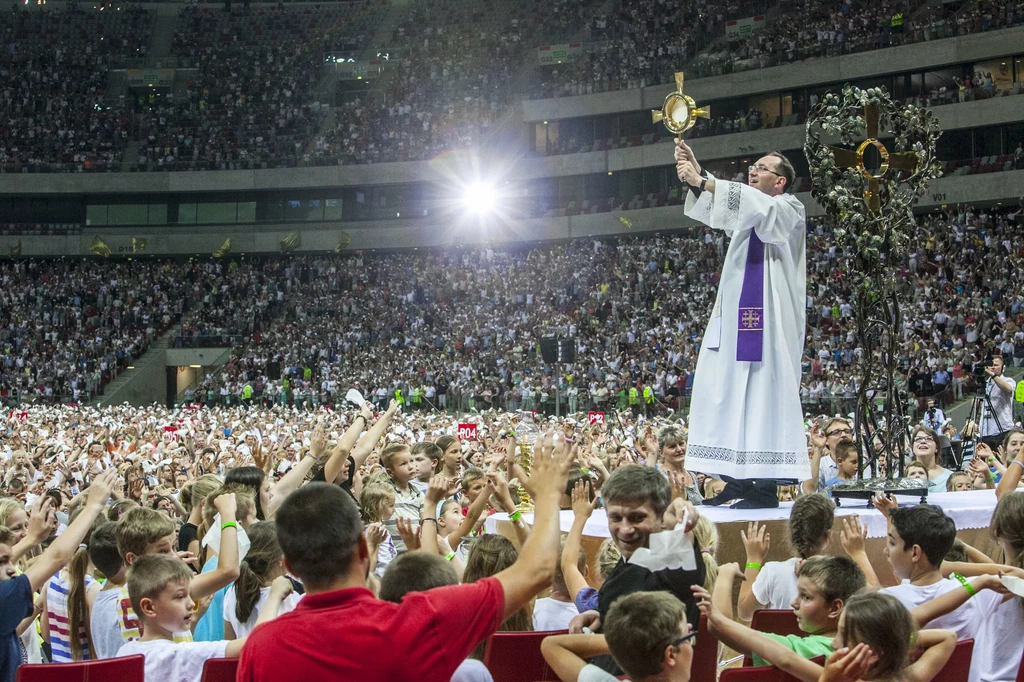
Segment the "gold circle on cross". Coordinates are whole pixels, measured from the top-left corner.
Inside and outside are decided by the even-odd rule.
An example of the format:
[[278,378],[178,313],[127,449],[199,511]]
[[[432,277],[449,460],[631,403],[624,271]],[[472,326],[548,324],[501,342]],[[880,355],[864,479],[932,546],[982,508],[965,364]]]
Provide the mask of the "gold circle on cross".
[[[863,141],[856,151],[857,161],[857,170],[865,177],[871,179],[880,179],[884,177],[887,172],[889,166],[888,161],[889,157],[889,153],[885,146],[877,139],[870,138]],[[874,146],[877,150],[881,159],[881,163],[877,172],[873,173],[865,167],[863,158],[864,152],[869,146]]]
[[679,135],[692,128],[695,123],[693,112],[696,106],[692,98],[684,94],[672,91],[665,99],[663,108],[664,114],[664,124],[671,133]]

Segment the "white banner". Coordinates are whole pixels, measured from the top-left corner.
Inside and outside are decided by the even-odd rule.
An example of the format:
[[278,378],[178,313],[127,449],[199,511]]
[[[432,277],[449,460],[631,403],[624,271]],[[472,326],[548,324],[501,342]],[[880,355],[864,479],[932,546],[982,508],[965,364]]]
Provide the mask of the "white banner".
[[726,38],[731,41],[743,39],[752,35],[754,31],[763,29],[765,25],[765,15],[756,16],[727,22],[726,27]]

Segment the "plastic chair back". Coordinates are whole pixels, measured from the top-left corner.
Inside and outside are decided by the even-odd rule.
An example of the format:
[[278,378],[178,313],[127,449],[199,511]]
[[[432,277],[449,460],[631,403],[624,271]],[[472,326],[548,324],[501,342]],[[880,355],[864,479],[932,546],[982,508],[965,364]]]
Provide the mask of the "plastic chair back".
[[933,682],[967,682],[969,674],[974,644],[974,639],[968,639],[957,642],[954,651],[941,671],[933,678]]
[[140,654],[128,657],[60,664],[34,664],[22,665],[17,669],[16,682],[145,682],[144,656]]
[[218,659],[208,659],[204,665],[202,675],[201,682],[233,682],[235,681],[239,660],[238,658],[220,658]]
[[550,681],[559,679],[547,664],[541,652],[541,642],[547,636],[565,634],[567,631],[544,631],[540,632],[498,632],[487,639],[483,662],[490,672],[494,682]]

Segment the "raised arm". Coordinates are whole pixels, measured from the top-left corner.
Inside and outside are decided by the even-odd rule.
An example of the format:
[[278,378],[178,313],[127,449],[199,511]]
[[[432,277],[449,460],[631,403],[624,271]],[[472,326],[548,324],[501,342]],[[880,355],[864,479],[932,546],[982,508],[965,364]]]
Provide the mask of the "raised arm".
[[569,468],[575,458],[575,448],[569,448],[564,441],[553,445],[553,434],[549,433],[535,445],[534,472],[528,491],[534,499],[535,509],[535,518],[533,531],[521,550],[517,561],[510,567],[495,576],[502,585],[505,597],[504,617],[508,618],[525,605],[551,583],[559,553],[560,540],[559,517],[559,503],[567,483]]
[[289,470],[271,490],[271,499],[265,514],[268,520],[273,518],[281,504],[288,495],[300,486],[309,472],[326,450],[326,438],[322,424],[317,426],[312,434],[309,454]]
[[110,468],[93,479],[85,507],[72,524],[45,550],[41,556],[26,569],[25,574],[29,579],[33,591],[38,591],[58,571],[68,563],[98,516],[103,512],[111,491],[118,478],[116,469]]
[[[804,682],[817,682],[824,671],[822,667],[802,657],[792,650],[764,635],[728,617],[719,610],[711,596],[703,587],[695,586],[691,588],[700,601],[698,605],[701,611],[707,618],[710,632],[722,643],[741,653],[755,654]],[[723,579],[720,572],[719,583]],[[718,592],[718,582],[716,582],[716,592]]]
[[563,576],[570,595],[574,600],[578,593],[589,586],[583,574],[578,569],[578,558],[585,525],[592,513],[598,500],[596,496],[592,502],[589,498],[588,484],[583,481],[577,481],[571,494],[574,522],[566,538],[565,545],[560,558],[560,564]]
[[749,522],[747,532],[741,531],[741,537],[746,553],[744,568],[744,579],[741,583],[737,603],[738,616],[740,620],[747,622],[751,620],[755,611],[767,608],[768,605],[760,602],[753,593],[753,585],[762,567],[770,547],[770,535],[767,531],[767,525],[760,525],[756,522]]
[[840,539],[843,549],[848,553],[850,557],[863,570],[868,585],[875,586],[881,585],[866,552],[867,526],[860,523],[859,517],[852,515],[842,518],[842,529],[840,533]]
[[959,608],[979,590],[984,589],[990,589],[1006,592],[997,575],[984,575],[976,578],[970,582],[972,590],[970,593],[967,589],[954,589],[947,592],[934,599],[925,602],[909,611],[919,627],[924,627],[930,622]]
[[573,634],[547,636],[541,643],[541,651],[545,660],[560,680],[577,680],[581,671],[587,664],[587,659],[597,656],[608,654],[609,650],[604,635]]
[[996,488],[996,495],[997,499],[1001,499],[1003,495],[1015,491],[1020,483],[1021,477],[1024,472],[1024,448],[1017,455],[1015,459],[1008,463],[1006,471],[1000,480]]
[[390,424],[394,416],[399,411],[399,405],[396,400],[392,400],[387,411],[381,417],[369,430],[364,438],[360,439],[356,444],[352,450],[352,456],[357,470],[361,467],[383,435]]
[[464,537],[470,534],[475,526],[481,515],[486,508],[488,500],[493,493],[494,489],[492,481],[488,480],[487,484],[474,501],[469,505],[466,515],[459,527],[450,533],[448,537],[449,544],[454,550],[458,547]]
[[[488,473],[488,478],[494,488],[494,496],[497,501],[499,506],[510,516],[516,512],[516,502],[512,499],[508,484],[504,477],[498,471]],[[524,544],[530,533],[529,527],[524,524],[520,518],[516,517],[515,519],[510,519],[520,547]]]
[[955,648],[957,640],[954,632],[946,630],[920,630],[917,634],[916,640],[918,646],[922,651],[919,658],[905,669],[904,676],[905,682],[930,682],[942,669],[948,661]]
[[201,573],[192,579],[189,590],[191,597],[196,600],[212,595],[220,589],[229,585],[238,579],[240,568],[236,515],[237,501],[235,493],[218,495],[212,502],[221,516],[221,531],[220,544],[218,550],[218,567],[209,573]]

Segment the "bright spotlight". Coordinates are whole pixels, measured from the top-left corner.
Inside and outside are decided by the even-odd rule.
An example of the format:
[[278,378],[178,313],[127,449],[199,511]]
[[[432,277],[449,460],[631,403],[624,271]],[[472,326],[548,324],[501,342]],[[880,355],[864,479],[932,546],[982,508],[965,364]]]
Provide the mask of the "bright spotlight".
[[488,185],[481,183],[477,183],[468,187],[465,192],[463,198],[464,205],[471,211],[481,215],[488,214],[495,210],[497,203],[497,196],[494,188]]

